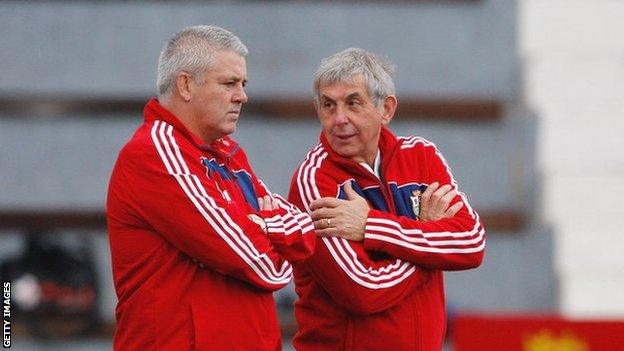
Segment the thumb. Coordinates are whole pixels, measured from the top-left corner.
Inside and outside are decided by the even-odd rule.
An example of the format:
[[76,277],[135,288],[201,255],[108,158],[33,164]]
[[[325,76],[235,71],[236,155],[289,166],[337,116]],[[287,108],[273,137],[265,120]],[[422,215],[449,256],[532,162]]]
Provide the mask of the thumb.
[[351,182],[352,181],[350,181],[345,184],[344,189],[346,195],[348,199],[349,200],[353,200],[361,197],[360,196],[352,187]]

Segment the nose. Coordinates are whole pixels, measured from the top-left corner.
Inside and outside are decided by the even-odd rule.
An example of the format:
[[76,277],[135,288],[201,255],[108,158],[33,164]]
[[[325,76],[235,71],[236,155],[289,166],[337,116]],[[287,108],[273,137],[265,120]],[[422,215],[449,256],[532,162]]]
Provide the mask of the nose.
[[334,123],[337,125],[343,125],[349,123],[349,119],[346,113],[346,109],[340,106],[337,106],[335,113],[334,119]]
[[232,99],[235,102],[243,104],[247,102],[248,101],[248,97],[245,91],[245,89],[243,85],[241,85],[243,84],[239,85],[237,91],[233,94]]

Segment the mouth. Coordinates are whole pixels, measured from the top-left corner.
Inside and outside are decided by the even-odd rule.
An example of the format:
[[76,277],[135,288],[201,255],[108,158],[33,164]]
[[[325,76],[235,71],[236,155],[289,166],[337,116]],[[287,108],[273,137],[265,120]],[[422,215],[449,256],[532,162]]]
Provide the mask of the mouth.
[[233,104],[230,106],[231,108],[228,112],[228,114],[235,114],[239,115],[241,113],[242,109],[242,104]]
[[354,136],[356,135],[354,134],[336,134],[335,136],[340,140],[341,140],[345,141]]

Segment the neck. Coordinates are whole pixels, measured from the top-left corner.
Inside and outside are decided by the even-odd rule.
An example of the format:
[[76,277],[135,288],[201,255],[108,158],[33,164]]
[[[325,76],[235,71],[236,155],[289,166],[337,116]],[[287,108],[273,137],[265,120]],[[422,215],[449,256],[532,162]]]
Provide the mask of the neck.
[[375,160],[377,155],[379,151],[379,143],[381,136],[381,132],[379,132],[377,136],[370,145],[369,144],[370,148],[364,157],[363,163],[364,162],[366,162],[369,166],[374,167]]
[[374,169],[375,161],[376,158],[378,153],[378,147],[376,147],[373,152],[372,154],[367,155],[367,156],[364,161],[367,164],[372,168]]
[[378,147],[375,148],[375,149],[363,156],[351,157],[350,159],[355,162],[360,163],[364,163],[368,165],[372,168],[374,167],[375,160],[378,153]]
[[208,145],[212,144],[217,138],[214,138],[204,134],[193,116],[193,114],[189,107],[189,105],[183,101],[174,97],[169,97],[158,102],[164,107],[174,114],[180,121],[189,131],[201,139]]

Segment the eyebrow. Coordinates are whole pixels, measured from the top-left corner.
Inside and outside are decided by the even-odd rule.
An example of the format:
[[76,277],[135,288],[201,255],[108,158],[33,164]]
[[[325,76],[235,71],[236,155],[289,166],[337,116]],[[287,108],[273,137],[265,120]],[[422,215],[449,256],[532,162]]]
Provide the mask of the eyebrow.
[[348,100],[352,99],[357,98],[361,99],[362,97],[359,92],[355,92],[350,94],[349,94],[346,99]]
[[232,75],[234,76],[226,76],[222,78],[225,81],[232,81],[237,82],[241,81],[246,84],[249,81],[246,79],[244,79],[239,76]]
[[[358,92],[354,92],[348,95],[347,94],[346,100],[350,100],[356,98],[362,99],[362,95]],[[327,100],[334,101],[334,99],[324,94],[322,94],[321,97],[322,100]]]

